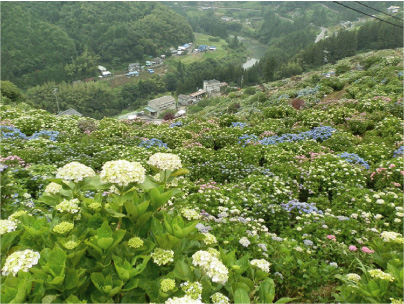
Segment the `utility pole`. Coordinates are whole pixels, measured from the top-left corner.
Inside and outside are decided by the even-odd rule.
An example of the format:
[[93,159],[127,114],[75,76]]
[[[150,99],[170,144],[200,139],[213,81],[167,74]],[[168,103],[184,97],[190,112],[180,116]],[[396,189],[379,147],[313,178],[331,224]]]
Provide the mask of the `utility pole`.
[[324,51],[323,49],[324,56],[323,63],[321,69],[321,73],[320,77],[322,76],[323,72],[324,65],[328,62],[327,55],[329,52],[325,49]]
[[243,74],[241,77],[241,88],[242,90],[243,80]]
[[58,110],[57,114],[60,113],[59,105],[58,100],[58,88],[54,88],[53,92],[55,95],[56,98],[57,112]]

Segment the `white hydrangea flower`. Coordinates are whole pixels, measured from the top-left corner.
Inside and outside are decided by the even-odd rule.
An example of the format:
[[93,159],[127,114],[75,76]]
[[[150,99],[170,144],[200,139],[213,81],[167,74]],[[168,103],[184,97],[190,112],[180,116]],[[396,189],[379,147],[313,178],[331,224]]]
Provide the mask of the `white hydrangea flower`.
[[267,273],[269,273],[271,264],[267,261],[263,259],[255,259],[250,261],[250,264],[262,270]]
[[197,299],[201,299],[202,289],[202,284],[198,282],[194,282],[192,283],[187,281],[181,284],[180,285],[181,289],[185,292],[186,295],[195,300]]
[[200,266],[212,280],[212,282],[223,284],[227,283],[228,277],[228,270],[220,260],[208,252],[206,251],[198,251],[192,256],[193,260],[193,266]]
[[181,168],[182,168],[181,160],[180,159],[177,155],[169,153],[157,153],[153,155],[152,155],[147,163],[148,164],[157,168],[161,170],[175,170]]
[[77,183],[87,177],[91,177],[96,175],[93,169],[82,164],[78,162],[72,162],[68,164],[67,164],[63,167],[58,169],[57,173],[56,174],[56,178],[60,178],[64,180],[65,181],[72,181]]
[[382,238],[384,242],[394,242],[403,243],[404,241],[404,240],[403,236],[399,233],[394,232],[390,231],[383,231],[381,234],[381,238]]
[[9,232],[15,231],[17,228],[17,223],[15,221],[11,220],[0,220],[0,235],[2,235]]
[[361,277],[360,275],[354,273],[350,273],[346,275],[346,278],[351,281],[358,282],[360,281]]
[[205,251],[198,251],[192,256],[193,260],[193,265],[196,266],[200,266],[203,268],[208,267],[212,258],[212,256],[209,252]]
[[215,304],[230,304],[230,302],[229,298],[223,295],[222,293],[217,292],[211,296],[212,303]]
[[247,237],[242,237],[239,241],[239,242],[242,246],[247,247],[250,245],[250,242]]
[[165,250],[160,248],[156,248],[152,254],[151,255],[152,259],[153,258],[154,263],[155,263],[160,266],[163,265],[165,265],[171,262],[174,262],[174,251],[170,250]]
[[52,194],[56,194],[60,192],[61,189],[62,191],[62,186],[56,183],[52,182],[46,187],[46,188],[44,192],[45,193]]
[[370,275],[372,277],[382,279],[380,280],[394,281],[394,277],[391,274],[383,272],[383,271],[379,269],[375,269],[373,270],[369,270],[368,272]]
[[39,253],[29,249],[22,251],[17,251],[8,256],[2,270],[2,275],[6,276],[11,273],[14,277],[21,270],[28,273],[28,270],[38,263],[40,257]]
[[19,222],[18,219],[19,218],[24,215],[27,215],[27,212],[22,210],[15,212],[8,217],[8,220],[15,221],[15,222]]
[[201,216],[197,211],[193,209],[183,208],[182,210],[181,208],[181,213],[186,219],[191,220],[199,219]]
[[77,199],[68,200],[64,199],[60,204],[56,205],[56,209],[60,212],[64,212],[72,214],[78,213],[80,209],[78,205],[79,205],[79,200]]
[[209,233],[204,233],[205,238],[203,239],[205,240],[203,240],[206,245],[216,244],[217,242],[217,240],[215,236]]
[[136,162],[131,162],[124,160],[118,160],[116,161],[109,161],[104,164],[101,171],[100,175],[102,183],[112,183],[116,184],[120,186],[125,186],[132,182],[136,182],[141,183],[145,180],[145,169],[140,163]]
[[186,296],[179,298],[178,297],[170,298],[165,301],[165,304],[203,304],[201,300],[199,299],[193,299],[190,297],[186,295]]

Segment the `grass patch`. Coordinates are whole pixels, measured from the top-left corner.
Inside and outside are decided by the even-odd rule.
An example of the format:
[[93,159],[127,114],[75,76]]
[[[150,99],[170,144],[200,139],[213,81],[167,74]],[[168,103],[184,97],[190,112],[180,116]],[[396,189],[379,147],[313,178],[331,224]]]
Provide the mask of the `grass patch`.
[[203,45],[214,46],[218,49],[215,51],[208,51],[205,53],[190,53],[186,55],[178,56],[172,56],[165,62],[169,65],[176,67],[178,62],[180,61],[184,64],[190,64],[196,62],[202,61],[208,58],[218,59],[223,58],[227,56],[227,52],[225,48],[227,46],[227,42],[221,38],[219,41],[210,41],[209,38],[218,38],[212,36],[199,33],[195,33],[195,41],[194,46]]

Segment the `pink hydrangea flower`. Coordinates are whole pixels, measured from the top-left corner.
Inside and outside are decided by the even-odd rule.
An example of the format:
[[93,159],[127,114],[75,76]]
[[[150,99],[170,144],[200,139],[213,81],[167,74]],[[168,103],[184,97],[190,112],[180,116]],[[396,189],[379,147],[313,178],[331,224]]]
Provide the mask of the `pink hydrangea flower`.
[[335,235],[327,235],[327,238],[333,241],[336,241],[336,239]]
[[357,251],[357,247],[353,245],[351,245],[350,247],[349,245],[349,250],[352,251]]
[[374,250],[372,250],[366,247],[362,247],[361,250],[365,253],[374,253]]

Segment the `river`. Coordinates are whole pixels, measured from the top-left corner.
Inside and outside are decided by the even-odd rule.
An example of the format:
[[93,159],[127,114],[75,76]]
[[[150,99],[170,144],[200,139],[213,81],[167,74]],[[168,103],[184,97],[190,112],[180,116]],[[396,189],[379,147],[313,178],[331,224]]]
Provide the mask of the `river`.
[[238,37],[239,41],[244,43],[244,45],[247,49],[248,53],[248,56],[247,61],[241,66],[245,69],[252,67],[253,65],[259,61],[259,59],[263,57],[268,47],[257,40],[246,37]]

